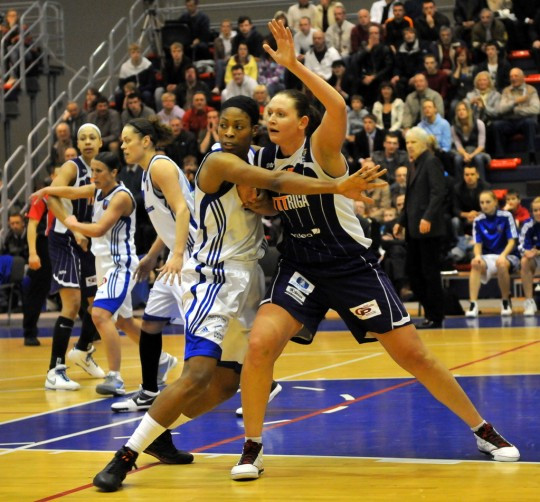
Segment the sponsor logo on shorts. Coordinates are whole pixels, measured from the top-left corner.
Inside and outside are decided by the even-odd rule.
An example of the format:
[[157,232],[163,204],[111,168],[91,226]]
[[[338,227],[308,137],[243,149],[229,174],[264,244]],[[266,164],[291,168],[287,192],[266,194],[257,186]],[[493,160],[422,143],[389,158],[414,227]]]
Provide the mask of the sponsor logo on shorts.
[[350,307],[350,311],[357,317],[362,320],[366,320],[376,316],[381,315],[381,311],[378,305],[376,300],[372,300],[370,301],[355,307],[351,308]]
[[296,271],[291,277],[285,291],[286,295],[287,294],[301,304],[304,304],[306,297],[307,296],[312,293],[314,289],[314,285],[303,276]]
[[97,285],[97,276],[94,275],[86,278],[86,286],[88,287],[92,286]]
[[320,229],[318,228],[312,228],[310,232],[304,233],[291,233],[290,235],[295,238],[301,239],[306,238],[310,238],[321,233]]

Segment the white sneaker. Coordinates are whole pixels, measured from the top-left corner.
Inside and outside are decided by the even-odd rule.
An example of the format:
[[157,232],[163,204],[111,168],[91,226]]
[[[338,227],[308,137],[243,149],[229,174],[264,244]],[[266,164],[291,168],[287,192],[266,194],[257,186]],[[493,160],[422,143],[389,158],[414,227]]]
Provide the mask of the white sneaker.
[[170,354],[166,353],[167,352],[162,352],[160,358],[158,369],[157,384],[160,385],[164,385],[168,374],[170,370],[176,367],[178,363],[178,359]]
[[70,379],[66,374],[67,366],[63,364],[57,364],[56,367],[49,370],[46,377],[45,386],[46,389],[55,390],[76,390],[80,389],[80,385],[76,382]]
[[151,406],[159,393],[159,391],[155,393],[143,389],[141,384],[138,392],[126,400],[113,403],[110,408],[115,412],[132,412],[148,410]]
[[[278,382],[274,381],[273,380],[271,388],[271,391],[269,395],[268,403],[269,403],[281,392],[282,388],[282,387]],[[239,407],[235,412],[238,417],[244,416],[243,415],[243,411],[242,407]]]
[[96,386],[96,393],[103,395],[124,395],[126,394],[124,383],[119,373],[119,372],[110,371],[106,376],[104,382]]
[[501,310],[500,315],[503,316],[511,316],[512,314],[512,309],[509,301],[504,301],[503,299],[501,306]]
[[72,349],[67,355],[67,358],[76,365],[80,367],[84,370],[90,375],[95,378],[105,378],[105,373],[93,359],[92,355],[96,350],[95,346],[91,346],[89,350],[85,351],[79,350],[74,347]]
[[231,471],[231,479],[236,480],[257,479],[264,470],[263,463],[263,447],[262,443],[256,443],[251,440],[247,440],[244,444],[243,452],[238,464],[233,467]]
[[466,311],[466,317],[474,318],[478,317],[479,313],[478,304],[477,302],[470,302],[470,305],[469,310]]
[[526,316],[534,316],[537,311],[536,303],[534,299],[526,299],[524,303],[524,310],[523,315]]
[[493,427],[490,423],[485,423],[479,430],[474,433],[476,438],[477,444],[479,451],[491,456],[494,460],[502,462],[511,462],[518,461],[520,457],[519,450],[513,445],[503,438]]

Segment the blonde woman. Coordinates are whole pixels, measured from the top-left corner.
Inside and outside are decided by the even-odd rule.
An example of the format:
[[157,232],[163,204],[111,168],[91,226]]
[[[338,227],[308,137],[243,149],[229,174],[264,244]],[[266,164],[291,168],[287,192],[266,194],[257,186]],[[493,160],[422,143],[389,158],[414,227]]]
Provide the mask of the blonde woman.
[[489,72],[485,71],[480,71],[474,78],[473,84],[474,86],[473,90],[467,93],[465,100],[470,105],[475,117],[481,120],[487,125],[498,116],[498,111],[501,95],[495,88]]

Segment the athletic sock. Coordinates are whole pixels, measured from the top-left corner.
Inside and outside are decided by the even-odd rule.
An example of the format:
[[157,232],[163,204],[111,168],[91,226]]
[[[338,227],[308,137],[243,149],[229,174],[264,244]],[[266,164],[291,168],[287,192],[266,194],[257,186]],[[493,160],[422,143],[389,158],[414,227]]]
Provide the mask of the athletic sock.
[[59,315],[55,324],[53,331],[53,337],[49,370],[55,367],[58,363],[63,364],[65,363],[65,356],[68,346],[74,323],[74,320]]
[[471,431],[476,432],[483,426],[487,423],[485,422],[487,421],[483,420],[482,421],[478,426],[474,427],[471,428]]
[[86,311],[82,317],[82,321],[81,330],[80,336],[75,346],[75,348],[79,350],[86,351],[90,350],[96,329],[91,317],[90,313]]
[[256,437],[247,437],[246,435],[245,440],[247,442],[249,440],[256,443],[262,444],[262,436]]
[[157,423],[147,412],[129,440],[126,444],[127,447],[138,453],[140,453],[146,449],[152,442],[166,430],[166,428]]
[[157,379],[159,363],[162,350],[162,332],[155,334],[148,333],[141,329],[141,334],[139,344],[139,351],[141,364],[142,380],[142,388],[151,392],[158,392],[158,386]]

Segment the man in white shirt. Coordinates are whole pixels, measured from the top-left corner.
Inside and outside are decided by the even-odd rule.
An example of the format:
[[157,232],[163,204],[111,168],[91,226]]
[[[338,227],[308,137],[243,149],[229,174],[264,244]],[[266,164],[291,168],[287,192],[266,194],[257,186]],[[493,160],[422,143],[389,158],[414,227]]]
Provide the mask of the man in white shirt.
[[304,15],[299,22],[299,29],[294,36],[294,42],[296,55],[298,60],[302,62],[304,61],[305,54],[309,51],[313,43],[313,34],[315,31],[311,24],[310,18]]
[[299,27],[300,19],[305,16],[309,17],[312,25],[313,25],[316,17],[317,11],[316,7],[308,0],[299,0],[298,2],[290,6],[287,13],[287,17],[289,26],[293,31],[298,31]]
[[316,30],[313,34],[313,46],[306,54],[304,62],[305,66],[325,80],[328,80],[332,74],[332,70],[331,66],[333,61],[341,59],[339,52],[335,48],[327,46],[324,33],[320,30]]
[[394,0],[378,0],[373,3],[371,7],[370,13],[371,21],[380,24],[384,24],[386,20],[394,17],[393,12],[393,6]]
[[232,67],[232,80],[227,85],[222,94],[222,102],[234,96],[246,96],[252,98],[257,82],[255,79],[245,75],[244,68],[240,63]]
[[344,58],[350,55],[351,49],[351,34],[354,24],[346,20],[346,11],[344,5],[337,4],[334,9],[334,13],[335,23],[329,26],[325,33],[326,41],[327,45],[335,48],[340,54]]

